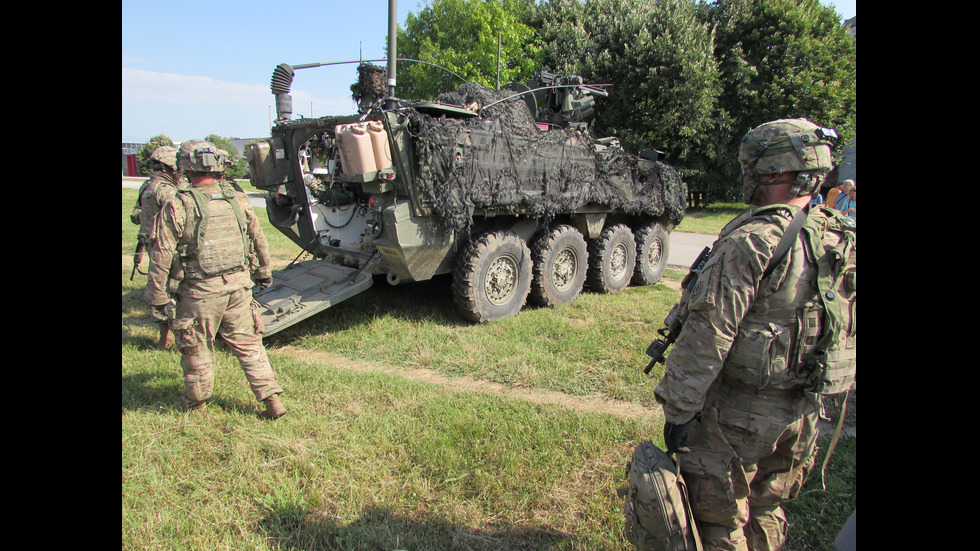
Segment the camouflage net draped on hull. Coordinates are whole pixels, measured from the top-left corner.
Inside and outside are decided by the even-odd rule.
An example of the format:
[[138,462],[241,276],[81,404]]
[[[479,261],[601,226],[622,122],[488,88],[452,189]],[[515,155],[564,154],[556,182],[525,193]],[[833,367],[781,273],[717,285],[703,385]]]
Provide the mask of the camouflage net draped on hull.
[[[617,147],[597,146],[594,140],[580,130],[556,127],[544,132],[537,125],[524,101],[517,98],[484,109],[483,117],[466,119],[438,118],[413,110],[409,112],[419,170],[415,176],[420,198],[450,229],[468,235],[475,210],[481,209],[494,214],[524,214],[546,223],[557,215],[593,205],[634,215],[667,216],[675,225],[683,218],[686,201],[686,186],[675,169],[664,163],[644,160]],[[462,107],[475,101],[482,107],[509,95],[469,82],[459,87],[456,92],[439,95],[435,101]]]

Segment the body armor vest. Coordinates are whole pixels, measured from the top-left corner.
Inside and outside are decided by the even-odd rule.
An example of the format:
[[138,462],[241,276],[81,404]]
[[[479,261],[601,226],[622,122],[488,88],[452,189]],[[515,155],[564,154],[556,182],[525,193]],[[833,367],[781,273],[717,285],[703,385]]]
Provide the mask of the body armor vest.
[[187,279],[201,279],[246,269],[248,264],[249,241],[246,224],[246,220],[233,188],[223,185],[219,193],[206,194],[196,189],[187,189],[179,191],[183,196],[192,198],[193,202],[183,201],[188,215],[183,235],[177,248],[183,269],[183,277]]
[[[787,389],[802,388],[818,394],[834,394],[848,390],[853,382],[856,369],[854,309],[854,267],[844,266],[853,245],[853,234],[846,230],[838,215],[825,212],[810,214],[790,252],[769,277],[760,283],[756,299],[742,322],[724,365],[724,377],[734,383],[761,389]],[[752,211],[741,223],[751,220],[772,219],[773,207],[764,207]],[[734,230],[739,224],[732,223],[726,230]]]

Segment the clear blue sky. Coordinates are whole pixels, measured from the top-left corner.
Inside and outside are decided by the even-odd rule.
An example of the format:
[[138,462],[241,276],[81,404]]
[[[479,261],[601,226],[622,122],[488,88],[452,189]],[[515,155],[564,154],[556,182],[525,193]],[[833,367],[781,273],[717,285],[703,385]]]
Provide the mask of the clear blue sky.
[[[384,58],[388,25],[387,0],[325,0],[306,2],[292,0],[268,1],[246,0],[201,2],[190,0],[157,2],[145,0],[122,0],[122,141],[141,143],[161,133],[176,141],[201,138],[212,133],[226,137],[249,138],[268,136],[275,108],[270,86],[273,69],[282,62],[290,65]],[[291,89],[294,117],[350,114],[357,111],[348,87],[356,80],[356,64],[296,70]],[[397,0],[397,23],[402,29],[408,12],[418,12],[424,0]],[[820,0],[826,5],[833,5],[844,20],[856,16],[856,0]]]

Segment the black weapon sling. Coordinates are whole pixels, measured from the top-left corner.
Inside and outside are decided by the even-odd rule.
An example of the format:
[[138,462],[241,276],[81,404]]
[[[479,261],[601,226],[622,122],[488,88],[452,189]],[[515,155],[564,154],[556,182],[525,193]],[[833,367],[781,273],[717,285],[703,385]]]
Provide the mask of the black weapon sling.
[[793,245],[809,213],[809,205],[801,209],[794,217],[778,243],[773,255],[772,259],[763,274],[762,280],[767,279],[783,259]]

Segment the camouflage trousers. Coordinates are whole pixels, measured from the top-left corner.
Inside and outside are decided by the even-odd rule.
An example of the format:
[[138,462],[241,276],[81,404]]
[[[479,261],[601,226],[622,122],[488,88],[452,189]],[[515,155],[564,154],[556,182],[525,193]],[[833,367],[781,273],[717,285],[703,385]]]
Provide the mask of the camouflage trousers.
[[175,318],[170,325],[177,345],[182,354],[181,364],[185,386],[184,401],[189,406],[198,405],[212,396],[214,381],[214,342],[217,335],[222,337],[240,363],[252,391],[259,401],[282,392],[262,342],[264,326],[249,290],[242,289],[229,294],[206,298],[179,297],[176,305]]
[[151,306],[149,309],[149,315],[152,321],[162,330],[168,328],[174,317],[174,312],[175,302],[172,298],[169,303],[165,305],[164,310],[161,312]]
[[764,551],[781,549],[785,541],[788,522],[779,504],[798,495],[815,461],[818,413],[818,406],[798,392],[759,393],[753,389],[738,388],[720,381],[710,392],[700,419],[691,424],[689,433],[691,453],[679,454],[680,468],[689,492],[692,508],[705,550],[744,551]]

